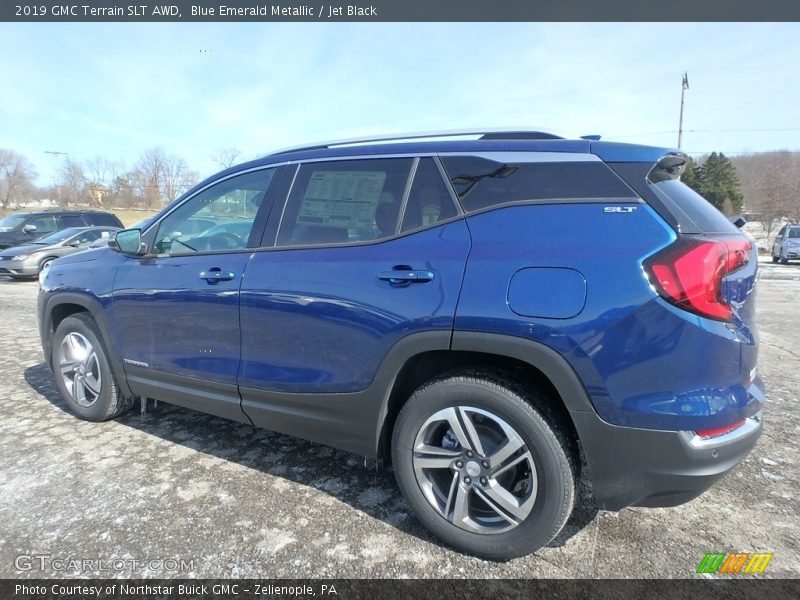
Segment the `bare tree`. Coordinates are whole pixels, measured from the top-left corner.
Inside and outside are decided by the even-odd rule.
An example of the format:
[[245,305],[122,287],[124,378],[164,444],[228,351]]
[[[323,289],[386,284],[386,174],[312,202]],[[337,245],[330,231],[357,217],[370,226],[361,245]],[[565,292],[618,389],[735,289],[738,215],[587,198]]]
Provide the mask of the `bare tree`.
[[0,149],[0,207],[6,207],[26,201],[34,188],[34,181],[37,176],[36,170],[27,158],[11,150],[5,149]]
[[163,203],[164,199],[162,195],[164,166],[167,159],[164,151],[160,146],[142,151],[137,166],[137,170],[141,175],[142,180],[139,184],[144,196],[146,206],[149,208],[160,208]]
[[220,166],[220,168],[225,169],[230,167],[236,164],[237,159],[241,154],[240,150],[236,148],[223,148],[215,151],[211,156],[212,160]]
[[162,180],[163,182],[163,194],[167,202],[170,202],[196,182],[198,178],[197,173],[190,171],[187,166],[184,160],[176,157],[169,157],[163,164]]
[[761,222],[768,236],[775,227],[785,220],[797,222],[800,218],[800,156],[787,151],[778,151],[761,154],[738,156],[733,161],[742,186],[746,208],[755,215],[755,219]]
[[160,208],[162,204],[173,200],[197,181],[198,177],[197,173],[189,170],[184,160],[180,157],[167,155],[161,147],[146,150],[141,154],[135,170],[136,185],[142,190],[146,206],[150,208]]
[[86,185],[86,195],[91,204],[95,206],[99,206],[110,205],[113,201],[113,185],[122,169],[122,164],[99,156],[86,163],[85,169],[87,182]]
[[57,183],[59,204],[63,206],[70,204],[85,204],[90,200],[87,196],[87,185],[88,181],[85,174],[83,166],[76,160],[68,158],[64,162],[60,170]]

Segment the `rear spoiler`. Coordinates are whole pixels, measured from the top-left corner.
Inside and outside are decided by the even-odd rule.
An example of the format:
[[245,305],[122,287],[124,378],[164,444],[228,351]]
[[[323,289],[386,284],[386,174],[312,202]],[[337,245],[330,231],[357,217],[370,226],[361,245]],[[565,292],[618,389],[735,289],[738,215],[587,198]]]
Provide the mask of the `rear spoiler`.
[[647,179],[654,183],[672,179],[678,179],[683,172],[689,159],[687,155],[682,153],[675,152],[669,153],[659,159],[648,174]]

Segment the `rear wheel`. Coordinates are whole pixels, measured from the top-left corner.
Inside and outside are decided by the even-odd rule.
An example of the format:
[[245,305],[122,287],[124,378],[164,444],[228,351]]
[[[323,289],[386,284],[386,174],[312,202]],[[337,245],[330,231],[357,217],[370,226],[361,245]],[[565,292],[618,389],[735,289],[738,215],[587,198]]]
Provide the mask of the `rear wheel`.
[[561,529],[572,511],[575,493],[575,476],[566,440],[533,404],[544,406],[543,397],[535,392],[520,392],[489,375],[456,376],[434,381],[415,392],[398,416],[393,436],[393,464],[399,486],[421,522],[445,542],[462,551],[492,560],[506,560],[533,552],[553,539]]
[[56,377],[56,384],[69,409],[80,418],[91,421],[103,421],[115,417],[131,406],[132,402],[122,397],[109,363],[108,352],[95,322],[88,314],[78,313],[65,318],[60,323],[53,338],[52,367]]

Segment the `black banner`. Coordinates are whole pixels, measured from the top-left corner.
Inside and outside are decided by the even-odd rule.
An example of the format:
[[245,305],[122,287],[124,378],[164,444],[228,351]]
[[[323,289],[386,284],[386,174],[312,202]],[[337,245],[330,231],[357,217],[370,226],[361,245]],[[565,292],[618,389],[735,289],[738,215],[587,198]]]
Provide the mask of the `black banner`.
[[436,0],[298,0],[199,0],[152,4],[103,0],[79,3],[14,1],[0,3],[0,21],[39,22],[153,22],[184,21],[201,22],[252,21],[277,22],[304,21],[322,22],[343,21],[383,22],[552,21],[688,21],[692,22],[775,21],[800,21],[800,3],[795,0],[680,0]]
[[445,600],[490,598],[494,600],[520,598],[583,598],[597,600],[626,598],[671,599],[699,598],[708,599],[762,599],[779,600],[799,597],[800,587],[797,580],[782,580],[732,578],[728,579],[654,580],[338,580],[142,580],[82,579],[60,580],[0,580],[0,596],[5,600],[81,600],[93,598],[104,600],[242,600],[270,598],[360,600],[396,599],[413,598],[417,600]]

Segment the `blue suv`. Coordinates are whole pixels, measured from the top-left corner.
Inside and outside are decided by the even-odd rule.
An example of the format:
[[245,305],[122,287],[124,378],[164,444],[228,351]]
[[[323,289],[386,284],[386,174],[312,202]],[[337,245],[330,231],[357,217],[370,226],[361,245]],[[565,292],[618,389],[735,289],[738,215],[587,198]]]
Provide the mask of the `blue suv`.
[[515,131],[481,133],[474,139],[433,138],[376,139],[292,149],[225,170],[181,196],[144,228],[119,231],[108,247],[61,258],[41,277],[39,313],[43,349],[67,405],[80,418],[100,422],[149,397],[391,462],[401,491],[422,523],[453,548],[501,561],[529,553],[553,540],[572,512],[580,479],[588,480],[599,508],[678,505],[698,496],[744,458],[759,437],[764,391],[756,370],[758,342],[753,320],[757,259],[754,245],[719,212],[679,180],[687,157],[675,150]]

